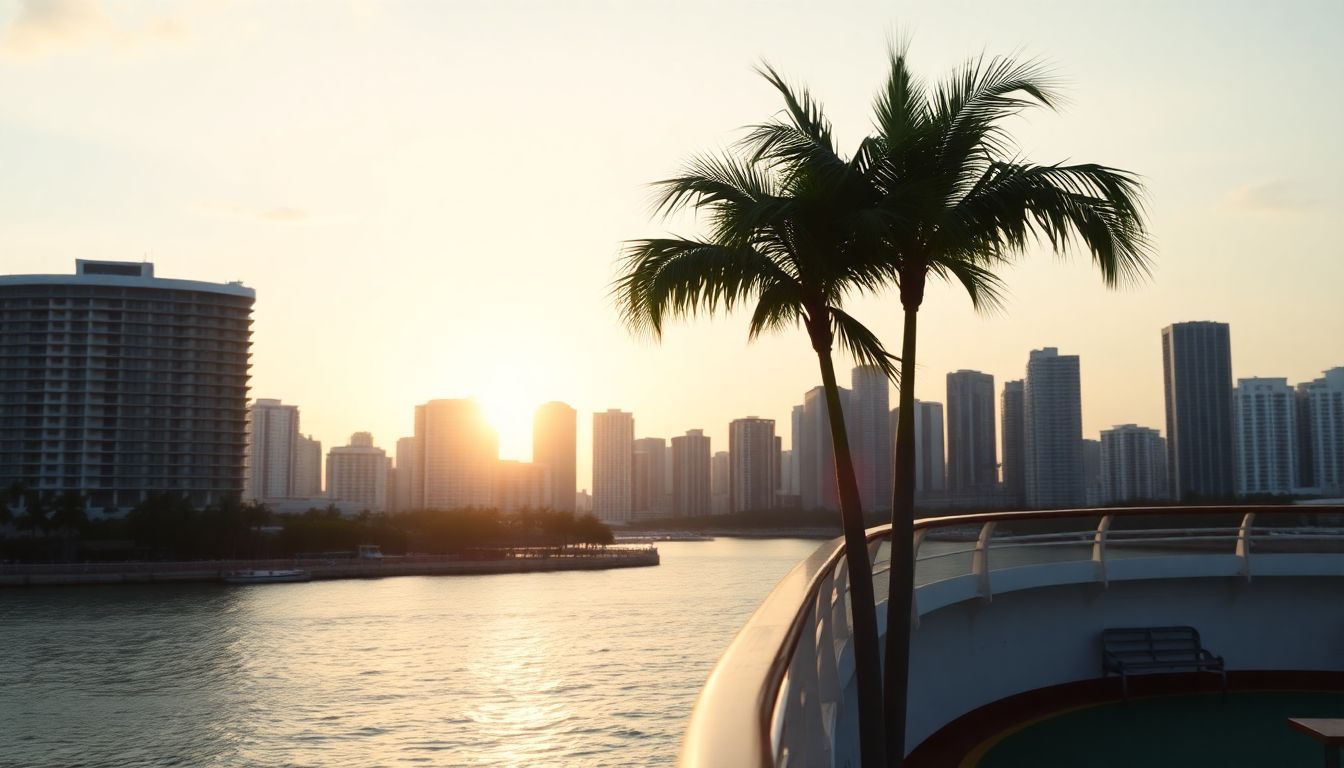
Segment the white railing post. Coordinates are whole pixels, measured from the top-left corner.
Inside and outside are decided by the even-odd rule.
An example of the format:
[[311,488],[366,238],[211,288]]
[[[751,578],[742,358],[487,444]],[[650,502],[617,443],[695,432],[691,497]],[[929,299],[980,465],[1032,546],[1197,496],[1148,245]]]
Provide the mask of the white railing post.
[[849,614],[847,609],[849,594],[847,559],[842,559],[835,570],[833,579],[834,583],[835,599],[827,608],[832,618],[832,631],[837,641],[842,644],[850,639],[851,633]]
[[799,727],[802,732],[802,749],[796,754],[802,758],[800,765],[822,765],[825,754],[823,743],[828,741],[822,718],[820,683],[818,674],[816,624],[817,618],[814,610],[809,610],[803,625],[803,630],[795,653],[793,669],[798,675],[794,678],[799,686],[801,711]]
[[870,565],[875,565],[877,561],[877,557],[882,543],[882,538],[877,538],[867,543],[867,548]]
[[1106,546],[1109,529],[1113,520],[1113,515],[1107,514],[1102,516],[1098,524],[1094,537],[1092,552],[1092,560],[1094,564],[1095,578],[1105,586],[1108,586],[1108,581],[1106,565]]
[[779,762],[785,766],[798,766],[806,764],[808,730],[804,705],[806,693],[804,689],[805,681],[800,678],[801,669],[806,666],[796,654],[790,666],[787,680],[788,690],[788,697],[785,704],[785,715],[782,730],[782,752],[785,758]]
[[[831,765],[835,728],[841,696],[838,674],[838,656],[836,652],[833,631],[832,597],[834,589],[833,574],[825,579],[817,593],[814,613],[817,618],[816,626],[811,629],[817,636],[817,649],[816,660],[818,675],[818,698],[819,714],[822,727],[821,753],[823,760],[818,765]],[[809,750],[814,755],[817,750]]]
[[1250,562],[1252,543],[1252,529],[1255,515],[1252,511],[1244,514],[1242,521],[1239,527],[1236,549],[1236,555],[1239,559],[1241,575],[1249,582],[1251,578]]
[[993,520],[983,523],[973,556],[972,571],[978,577],[980,597],[986,602],[992,601],[992,589],[990,576],[989,549],[995,526]]
[[[914,531],[912,543],[911,562],[912,576],[917,575],[919,551],[926,532],[925,528],[919,528]],[[920,628],[920,615],[918,607],[918,592],[915,581],[912,577],[911,614],[911,624],[912,630]]]

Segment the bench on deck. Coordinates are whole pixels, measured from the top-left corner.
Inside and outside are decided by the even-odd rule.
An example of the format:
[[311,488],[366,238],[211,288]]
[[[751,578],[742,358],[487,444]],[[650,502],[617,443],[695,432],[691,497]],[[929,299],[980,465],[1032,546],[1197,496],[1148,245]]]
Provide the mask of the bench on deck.
[[1202,646],[1198,631],[1190,626],[1169,626],[1163,627],[1113,628],[1102,630],[1102,664],[1104,677],[1114,673],[1120,676],[1124,699],[1128,699],[1127,675],[1177,670],[1209,671],[1216,672],[1221,676],[1223,693],[1226,693],[1226,675],[1223,658],[1214,655]]

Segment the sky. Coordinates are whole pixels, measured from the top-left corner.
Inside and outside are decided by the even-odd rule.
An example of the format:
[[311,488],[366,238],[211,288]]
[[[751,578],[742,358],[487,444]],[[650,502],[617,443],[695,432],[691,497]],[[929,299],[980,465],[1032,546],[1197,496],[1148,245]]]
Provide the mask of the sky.
[[[696,234],[694,219],[659,220],[649,210],[649,183],[673,174],[692,154],[722,149],[782,106],[753,68],[764,59],[820,97],[845,148],[866,136],[890,41],[909,38],[911,66],[932,81],[979,53],[1042,57],[1065,83],[1068,105],[1058,112],[1035,111],[1011,125],[1021,155],[1034,162],[1097,162],[1132,170],[1145,178],[1156,261],[1150,280],[1111,291],[1083,258],[1058,259],[1038,248],[1004,274],[1010,294],[1002,312],[980,316],[954,288],[934,286],[921,312],[916,396],[943,402],[946,372],[966,368],[992,373],[997,383],[1022,377],[1029,350],[1049,346],[1081,356],[1084,436],[1123,422],[1164,428],[1159,329],[1175,321],[1231,322],[1233,375],[1309,380],[1344,362],[1344,245],[1335,228],[1344,217],[1344,151],[1341,147],[1344,3],[796,2],[751,0],[393,2],[0,0],[0,273],[71,273],[76,258],[154,261],[158,277],[243,282],[256,290],[252,394],[300,405],[302,428],[331,448],[366,430],[387,450],[412,432],[413,406],[433,398],[478,397],[500,430],[502,457],[529,460],[531,411],[542,402],[561,399],[579,409],[579,486],[590,487],[591,413],[614,407],[634,412],[637,436],[669,437],[699,427],[724,451],[731,418],[773,417],[788,447],[790,410],[821,377],[801,329],[747,343],[744,314],[675,324],[658,343],[623,329],[609,292],[624,241],[666,233]],[[849,309],[895,348],[899,346],[900,308],[893,293],[854,300]]]

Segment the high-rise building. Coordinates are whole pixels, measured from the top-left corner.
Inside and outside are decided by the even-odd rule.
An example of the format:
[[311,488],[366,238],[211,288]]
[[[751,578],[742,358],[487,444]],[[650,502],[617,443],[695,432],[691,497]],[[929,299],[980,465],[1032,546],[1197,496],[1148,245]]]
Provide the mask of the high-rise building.
[[802,452],[797,449],[802,443],[802,405],[795,405],[789,413],[789,460],[794,464],[789,469],[789,483],[788,494],[796,496],[803,491],[798,487],[802,474],[801,464]]
[[[828,409],[823,387],[815,387],[805,394],[801,423],[801,442],[794,450],[799,456],[799,488],[803,510],[839,511],[839,498],[834,446]],[[846,425],[850,424],[850,392],[842,387],[838,392]]]
[[1324,372],[1323,376],[1310,383],[1310,423],[1312,443],[1314,486],[1324,495],[1344,495],[1344,367],[1336,367]]
[[729,426],[728,478],[729,510],[733,512],[768,510],[775,508],[778,489],[777,475],[779,458],[774,420],[749,417],[732,421]]
[[655,518],[667,514],[662,498],[671,491],[665,476],[667,444],[664,438],[642,438],[634,441],[632,470],[633,474],[633,502],[632,511],[635,518]]
[[385,451],[373,446],[372,436],[367,432],[357,432],[351,435],[349,446],[333,447],[327,456],[327,495],[333,502],[346,502],[374,512],[382,512],[387,510],[387,457]]
[[718,451],[711,454],[710,471],[710,513],[716,515],[727,514],[730,510],[730,457],[728,451]]
[[1166,445],[1158,430],[1126,423],[1101,432],[1101,473],[1102,495],[1101,504],[1112,505],[1143,501],[1156,501],[1166,497]]
[[1096,507],[1101,505],[1103,496],[1102,479],[1102,468],[1101,445],[1100,440],[1089,439],[1083,438],[1082,443],[1082,451],[1085,505],[1089,507]]
[[[946,473],[943,408],[942,403],[914,400],[915,464],[915,493],[943,492],[946,488]],[[900,408],[891,409],[889,420],[894,455],[900,415]]]
[[673,514],[680,517],[703,516],[711,513],[711,452],[710,439],[699,429],[687,431],[685,435],[671,438]]
[[779,434],[775,434],[773,441],[774,469],[775,487],[771,492],[776,496],[783,492],[782,483],[784,468],[782,463],[784,459],[784,452],[782,448],[782,438]]
[[412,493],[412,508],[447,510],[470,508],[488,508],[494,506],[495,476],[498,460],[498,437],[484,417],[478,404],[473,399],[438,399],[415,408],[415,464]]
[[1060,355],[1055,347],[1030,352],[1023,393],[1025,431],[1025,504],[1034,509],[1079,507],[1086,503],[1082,440],[1080,374],[1079,358],[1075,355]]
[[846,418],[862,509],[867,511],[890,511],[892,498],[892,443],[889,418],[889,381],[878,366],[859,366],[852,369],[849,405]]
[[1289,494],[1294,491],[1297,470],[1296,398],[1285,378],[1241,378],[1234,389],[1233,398],[1237,493],[1242,496],[1260,494]]
[[395,503],[393,512],[403,512],[421,508],[416,506],[414,501],[415,475],[415,437],[404,437],[397,439],[395,463],[396,468],[395,483]]
[[538,407],[534,417],[533,444],[533,462],[546,467],[550,476],[548,484],[550,496],[543,505],[557,511],[575,512],[577,477],[576,467],[577,443],[577,414],[573,408],[562,402],[550,402]]
[[279,399],[263,399],[255,400],[249,410],[248,476],[246,498],[259,501],[269,501],[295,497],[295,480],[299,435],[299,411],[297,405],[284,405]]
[[1299,383],[1294,391],[1295,418],[1297,433],[1297,451],[1296,484],[1301,490],[1309,492],[1316,489],[1314,443],[1311,404],[1311,383]]
[[1024,401],[1024,380],[1005,381],[1001,398],[1003,475],[1002,482],[1004,490],[1014,505],[1021,506],[1025,504],[1025,465],[1026,459]]
[[951,490],[992,492],[998,484],[997,440],[994,413],[995,388],[993,375],[971,370],[960,370],[947,375],[947,427],[948,483]]
[[248,429],[247,397],[254,291],[238,283],[220,284],[154,277],[153,263],[78,260],[73,275],[14,275],[0,277],[0,488],[19,482],[36,491],[81,493],[90,509],[114,514],[124,513],[155,493],[185,494],[198,507],[245,492]]
[[783,450],[781,453],[781,472],[778,493],[785,496],[796,495],[794,491],[795,481],[793,474],[793,450]]
[[497,471],[496,506],[499,511],[506,514],[513,514],[526,510],[540,510],[548,506],[552,498],[550,486],[551,472],[548,466],[532,463],[505,460],[499,462]]
[[296,441],[294,467],[293,496],[299,498],[310,498],[322,495],[322,457],[321,442],[310,436],[299,435]]
[[1228,324],[1213,322],[1183,322],[1162,329],[1162,345],[1168,452],[1168,481],[1174,498],[1178,500],[1230,497],[1235,489],[1230,332]]
[[614,409],[593,414],[593,489],[592,499],[594,515],[601,521],[610,524],[626,524],[632,519],[633,494],[633,459],[634,425],[633,414]]

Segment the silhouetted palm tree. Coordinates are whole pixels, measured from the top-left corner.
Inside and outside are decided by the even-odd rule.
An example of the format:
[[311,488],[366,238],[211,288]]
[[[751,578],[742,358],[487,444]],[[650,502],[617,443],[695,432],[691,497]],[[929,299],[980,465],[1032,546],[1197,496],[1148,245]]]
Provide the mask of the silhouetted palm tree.
[[53,505],[51,492],[47,491],[28,490],[25,494],[23,500],[23,513],[17,518],[16,522],[19,528],[29,530],[30,536],[45,535],[51,524],[50,517]]
[[891,254],[904,314],[893,509],[893,545],[887,618],[885,696],[889,759],[899,765],[904,754],[913,569],[912,550],[915,464],[913,419],[917,318],[929,276],[961,283],[977,310],[997,306],[1000,282],[993,271],[1023,255],[1029,246],[1042,241],[1060,255],[1076,240],[1085,246],[1108,287],[1148,274],[1149,248],[1141,205],[1142,187],[1135,174],[1095,164],[1035,165],[1014,155],[1005,122],[1032,106],[1054,107],[1058,100],[1050,73],[1038,62],[1001,57],[973,59],[946,80],[927,90],[909,74],[903,49],[892,53],[888,80],[875,105],[876,135],[865,141],[858,154],[884,198],[883,207],[900,221],[892,225]]
[[633,329],[660,337],[665,320],[754,305],[748,328],[748,341],[764,333],[802,326],[818,359],[831,427],[850,583],[862,759],[865,766],[882,764],[881,677],[872,581],[860,501],[832,357],[835,342],[861,363],[877,365],[890,377],[895,373],[892,359],[872,332],[841,308],[846,298],[880,288],[894,279],[888,263],[876,257],[888,214],[876,207],[881,198],[869,180],[836,150],[824,112],[806,91],[793,89],[768,65],[760,73],[782,94],[786,107],[783,118],[755,127],[733,153],[696,156],[679,176],[657,183],[656,213],[665,214],[691,208],[706,217],[709,232],[702,239],[662,238],[629,242],[614,292],[624,321]]
[[21,505],[25,492],[24,483],[16,482],[0,494],[0,526],[6,525],[14,521],[14,508]]
[[63,535],[78,531],[88,522],[85,499],[78,491],[68,490],[61,493],[56,499],[53,506],[51,518],[51,523],[55,528],[60,529]]

